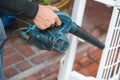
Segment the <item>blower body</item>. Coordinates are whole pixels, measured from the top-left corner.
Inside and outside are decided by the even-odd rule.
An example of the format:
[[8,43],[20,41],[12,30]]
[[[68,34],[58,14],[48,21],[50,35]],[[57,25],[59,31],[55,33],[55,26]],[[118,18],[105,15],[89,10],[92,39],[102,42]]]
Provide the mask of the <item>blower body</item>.
[[59,17],[62,22],[61,26],[59,26],[51,27],[45,30],[41,30],[36,27],[33,25],[34,26],[29,26],[27,31],[29,31],[30,36],[28,40],[34,44],[39,48],[46,50],[54,50],[62,53],[67,50],[70,44],[69,40],[67,39],[66,34],[70,33],[78,37],[83,39],[88,42],[96,46],[101,49],[105,48],[104,47],[104,44],[97,39],[93,36],[91,35],[86,31],[82,28],[77,25],[77,24],[73,22],[68,14],[58,11],[59,12],[55,12]]

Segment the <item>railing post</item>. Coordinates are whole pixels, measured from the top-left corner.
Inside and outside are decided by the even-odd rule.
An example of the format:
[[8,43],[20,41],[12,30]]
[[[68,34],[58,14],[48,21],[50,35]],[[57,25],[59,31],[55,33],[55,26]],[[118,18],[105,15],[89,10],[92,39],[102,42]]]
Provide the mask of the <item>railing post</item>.
[[[64,60],[65,61],[61,62],[60,70],[59,71],[58,80],[71,80],[69,79],[72,71],[74,61],[76,52],[77,44],[77,38],[75,36],[71,35],[69,35],[70,45],[71,43],[69,50],[68,48],[68,52],[67,50],[65,54]],[[72,20],[78,24],[80,27],[82,22],[84,12],[85,4],[86,4],[86,0],[74,0],[74,2],[72,14]]]

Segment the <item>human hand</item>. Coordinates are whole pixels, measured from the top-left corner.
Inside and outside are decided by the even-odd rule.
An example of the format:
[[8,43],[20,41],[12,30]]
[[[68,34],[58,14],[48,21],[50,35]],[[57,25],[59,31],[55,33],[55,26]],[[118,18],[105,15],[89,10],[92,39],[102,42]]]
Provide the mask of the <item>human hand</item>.
[[39,8],[37,13],[34,19],[33,20],[33,21],[38,28],[42,30],[44,30],[52,26],[53,25],[60,26],[61,24],[61,22],[59,18],[55,13],[54,11],[58,11],[60,10],[55,7],[51,6],[39,5]]

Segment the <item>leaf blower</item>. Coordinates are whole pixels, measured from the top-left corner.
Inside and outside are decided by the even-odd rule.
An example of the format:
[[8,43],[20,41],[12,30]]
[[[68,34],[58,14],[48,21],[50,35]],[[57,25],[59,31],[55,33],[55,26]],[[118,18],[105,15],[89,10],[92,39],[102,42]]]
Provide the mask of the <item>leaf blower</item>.
[[[67,50],[70,44],[69,40],[67,39],[66,34],[70,33],[78,37],[83,39],[88,42],[96,46],[101,49],[102,49],[106,46],[105,45],[93,36],[91,35],[81,27],[76,24],[76,23],[72,21],[69,15],[65,13],[60,11],[56,11],[55,13],[56,13],[62,22],[61,26],[57,26],[51,27],[45,30],[41,30],[37,28],[34,24],[30,24],[27,22],[15,17],[15,19],[16,19],[27,24],[29,24],[28,28],[26,29],[27,28],[20,29],[17,31],[21,30],[25,30],[26,31],[22,32],[23,36],[26,36],[28,33],[29,35],[28,41],[32,43],[39,48],[45,50],[53,50],[63,53]],[[5,41],[3,44],[4,46]],[[15,33],[14,31],[13,35]],[[7,39],[6,40],[7,42]]]
[[67,33],[70,33],[78,37],[83,39],[88,42],[96,46],[101,49],[105,48],[104,47],[104,44],[97,39],[93,36],[91,35],[82,28],[77,25],[77,24],[72,21],[69,15],[63,12],[57,11],[56,13],[59,17],[62,22],[61,26],[57,27],[59,26],[55,27],[57,26],[53,27],[51,27],[45,30],[41,30],[34,26],[29,26],[29,28],[28,29],[30,34],[29,41],[33,43],[39,48],[47,50],[53,50],[61,52],[61,53],[68,49],[69,45],[70,45],[69,41],[66,36]]

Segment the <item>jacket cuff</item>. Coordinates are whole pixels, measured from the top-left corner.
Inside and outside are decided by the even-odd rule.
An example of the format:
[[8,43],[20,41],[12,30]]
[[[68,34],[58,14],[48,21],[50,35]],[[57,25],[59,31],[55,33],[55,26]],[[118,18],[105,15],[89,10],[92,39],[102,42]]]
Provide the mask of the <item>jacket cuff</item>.
[[37,12],[38,12],[39,4],[34,2],[29,2],[29,3],[24,13],[23,14],[28,17],[32,19],[36,16]]

